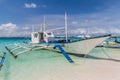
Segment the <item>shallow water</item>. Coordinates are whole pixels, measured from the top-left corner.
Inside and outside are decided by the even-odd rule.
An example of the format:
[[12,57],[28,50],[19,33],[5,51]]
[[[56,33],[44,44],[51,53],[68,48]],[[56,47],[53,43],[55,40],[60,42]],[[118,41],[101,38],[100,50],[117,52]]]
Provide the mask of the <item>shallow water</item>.
[[[119,61],[120,57],[120,49],[119,49],[97,48],[93,49],[88,55],[83,58],[83,57],[76,56],[70,55],[70,56],[74,61],[75,63],[73,64],[69,63],[62,54],[59,53],[46,50],[40,50],[29,52],[26,53],[21,55],[16,59],[15,59],[8,53],[4,47],[5,47],[5,45],[17,43],[21,43],[28,40],[29,39],[21,38],[2,38],[4,39],[0,39],[0,51],[6,52],[7,54],[4,65],[2,68],[2,70],[0,72],[0,80],[55,80],[57,76],[58,78],[60,74],[61,76],[62,77],[64,77],[64,71],[68,71],[68,73],[72,72],[78,66],[83,66],[85,63],[90,62],[89,64],[95,62],[93,61],[97,62],[98,60],[98,62],[102,60],[107,61]],[[76,73],[74,74],[76,74],[75,76],[78,74]],[[63,74],[63,76],[62,75],[61,74]]]

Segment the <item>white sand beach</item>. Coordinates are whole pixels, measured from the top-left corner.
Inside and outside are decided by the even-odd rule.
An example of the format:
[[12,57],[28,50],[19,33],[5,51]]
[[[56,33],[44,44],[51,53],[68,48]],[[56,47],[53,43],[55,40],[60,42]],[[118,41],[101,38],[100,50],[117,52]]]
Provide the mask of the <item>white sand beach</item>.
[[[63,56],[62,54],[56,54],[55,52],[45,51],[44,50],[39,53],[34,52],[32,53],[28,53],[21,55],[17,60],[13,59],[10,55],[9,60],[10,58],[9,62],[7,58],[6,62],[6,64],[3,68],[2,73],[4,73],[4,75],[1,75],[3,79],[0,80],[120,80],[120,76],[119,78],[120,72],[120,50],[118,49],[103,49],[108,52],[106,53],[114,59],[112,59],[108,58],[103,52],[100,48],[96,48],[88,54],[89,55],[85,57],[87,58],[83,58],[70,55],[74,61],[75,63],[72,64],[67,61]],[[118,56],[115,56],[116,55]]]

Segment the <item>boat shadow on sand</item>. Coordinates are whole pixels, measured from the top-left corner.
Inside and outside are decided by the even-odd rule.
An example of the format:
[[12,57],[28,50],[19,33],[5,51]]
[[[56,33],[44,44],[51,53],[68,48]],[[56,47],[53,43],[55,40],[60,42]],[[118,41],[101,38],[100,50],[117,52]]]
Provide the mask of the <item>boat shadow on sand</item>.
[[120,60],[119,59],[107,58],[97,57],[92,55],[86,54],[88,55],[83,54],[79,54],[69,53],[67,53],[74,56],[79,57],[90,59],[102,60],[106,60],[111,61],[120,62]]
[[[70,53],[66,53],[68,54],[76,57],[89,59],[102,60],[106,60],[111,61],[120,62],[120,60],[118,59],[113,58],[109,56],[106,54],[104,54],[108,56],[108,58],[97,57],[89,54],[80,54]],[[60,53],[62,52],[56,51],[52,51],[55,52],[62,54]]]

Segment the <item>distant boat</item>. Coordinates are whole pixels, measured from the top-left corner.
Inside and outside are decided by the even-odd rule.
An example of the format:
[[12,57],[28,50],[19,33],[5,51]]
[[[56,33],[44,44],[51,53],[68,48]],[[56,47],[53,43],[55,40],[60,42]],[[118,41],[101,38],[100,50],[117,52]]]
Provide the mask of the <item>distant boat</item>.
[[85,35],[86,34],[82,35],[78,35],[77,37],[84,38],[90,38],[91,36],[87,34]]
[[96,46],[99,47],[112,48],[120,48],[120,41],[118,41],[116,36],[112,36],[111,39],[112,37],[112,42],[111,40],[105,41],[102,43]]

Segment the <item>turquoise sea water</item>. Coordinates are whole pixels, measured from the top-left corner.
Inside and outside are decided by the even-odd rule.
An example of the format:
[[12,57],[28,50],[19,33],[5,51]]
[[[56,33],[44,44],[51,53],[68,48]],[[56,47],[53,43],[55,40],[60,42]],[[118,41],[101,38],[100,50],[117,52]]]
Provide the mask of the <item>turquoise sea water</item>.
[[[71,64],[67,61],[63,55],[59,53],[46,50],[40,50],[29,52],[26,53],[21,55],[16,59],[15,59],[6,51],[5,46],[5,45],[18,43],[22,43],[30,40],[26,38],[0,38],[0,51],[6,52],[7,53],[4,64],[1,71],[0,72],[0,80],[42,80],[42,79],[46,80],[50,80],[51,76],[58,74],[62,70],[69,69],[71,67],[75,67],[77,63],[77,65],[81,65],[85,64],[86,61],[97,60],[109,60],[113,61],[112,60],[108,58],[112,57],[114,62],[114,58],[115,59],[119,60],[120,58],[120,49],[118,49],[98,48],[93,49],[85,58],[81,57],[77,57],[72,55],[69,56],[74,60],[75,64]],[[49,79],[44,79],[47,77]]]
[[53,64],[56,67],[61,66],[65,64],[69,64],[69,62],[62,56],[64,55],[54,52],[43,50],[39,50],[26,53],[21,55],[16,59],[13,58],[8,52],[5,48],[5,46],[11,44],[22,43],[28,41],[29,41],[29,39],[23,38],[1,38],[0,41],[0,51],[5,52],[7,53],[4,64],[4,66],[3,66],[1,71],[0,72],[0,80],[26,80],[26,76],[27,77],[31,76],[29,75],[34,76],[37,74],[38,74],[42,76],[44,76],[43,74],[44,72],[50,74],[49,71],[52,67],[53,69]]

